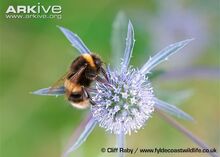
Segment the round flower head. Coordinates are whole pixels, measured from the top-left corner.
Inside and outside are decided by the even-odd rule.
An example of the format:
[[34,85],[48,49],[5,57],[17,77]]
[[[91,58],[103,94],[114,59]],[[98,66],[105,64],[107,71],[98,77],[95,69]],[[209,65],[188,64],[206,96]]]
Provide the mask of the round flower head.
[[142,127],[151,115],[154,110],[154,102],[153,97],[154,97],[152,88],[149,82],[147,77],[145,75],[141,74],[139,70],[130,67],[127,71],[111,71],[109,68],[107,72],[108,73],[110,85],[101,83],[96,83],[96,88],[97,92],[94,93],[93,99],[97,105],[92,106],[91,109],[93,116],[99,124],[99,126],[104,128],[112,133],[117,134],[123,132],[124,134],[131,133],[131,131],[136,131]]

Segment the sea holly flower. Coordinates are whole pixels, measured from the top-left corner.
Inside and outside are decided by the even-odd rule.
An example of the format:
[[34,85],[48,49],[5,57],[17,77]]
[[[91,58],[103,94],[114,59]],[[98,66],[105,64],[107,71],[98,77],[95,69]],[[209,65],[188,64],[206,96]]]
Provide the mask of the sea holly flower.
[[115,134],[120,134],[122,130],[124,134],[131,134],[134,130],[135,132],[144,126],[146,122],[153,112],[155,103],[154,98],[153,89],[150,84],[146,76],[140,73],[141,72],[137,69],[129,68],[122,71],[111,71],[109,68],[107,71],[109,78],[110,86],[97,82],[96,87],[97,92],[93,93],[94,97],[93,98],[97,105],[92,106],[91,110],[93,117],[99,124],[99,126],[104,128],[108,131]]
[[[133,133],[144,127],[149,119],[153,116],[154,111],[157,111],[165,120],[188,136],[196,143],[203,148],[207,148],[202,142],[181,127],[177,122],[173,122],[171,118],[167,117],[165,113],[187,120],[194,120],[191,116],[175,106],[161,100],[157,98],[154,94],[153,88],[147,75],[160,63],[167,60],[170,56],[176,53],[192,41],[194,39],[189,39],[174,43],[163,49],[148,59],[148,61],[140,68],[135,68],[129,65],[134,45],[134,30],[131,21],[129,21],[124,54],[121,64],[117,69],[111,69],[109,65],[106,69],[108,79],[107,83],[96,82],[96,84],[90,92],[92,99],[96,105],[90,106],[90,111],[87,117],[80,127],[81,133],[70,145],[63,155],[65,156],[77,149],[82,144],[97,125],[103,128],[108,132],[116,134],[118,141],[118,147],[124,147],[124,135]],[[69,41],[81,54],[90,53],[91,52],[77,35],[64,27],[59,27]],[[44,95],[50,95],[57,96],[65,94],[65,88],[61,86],[57,88],[46,88],[35,91],[33,94]],[[123,154],[119,155],[123,157]]]

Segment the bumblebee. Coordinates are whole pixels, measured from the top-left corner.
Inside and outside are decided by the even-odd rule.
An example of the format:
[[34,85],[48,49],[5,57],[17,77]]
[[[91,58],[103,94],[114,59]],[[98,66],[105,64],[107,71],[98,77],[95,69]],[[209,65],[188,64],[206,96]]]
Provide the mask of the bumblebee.
[[[91,98],[89,91],[91,83],[96,80],[97,81],[108,84],[108,78],[104,68],[103,67],[103,62],[100,57],[92,53],[91,52],[86,46],[83,42],[78,35],[63,27],[59,27],[59,28],[70,42],[72,46],[76,48],[76,49],[82,54],[75,59],[74,59],[69,68],[68,72],[51,87],[45,90],[43,90],[43,93],[47,95],[52,95],[55,93],[60,93],[65,94],[67,99],[72,105],[73,106],[78,108],[83,109],[88,107],[90,103],[95,106],[95,103]],[[98,75],[100,75],[100,73],[102,73],[105,79],[104,79]]]
[[67,73],[51,87],[51,89],[56,88],[57,84],[61,82],[63,83],[65,90],[65,94],[67,98],[67,99],[71,104],[73,106],[80,109],[83,109],[88,107],[90,103],[95,106],[95,102],[91,99],[90,93],[89,95],[88,89],[93,81],[97,80],[98,81],[102,81],[105,79],[102,79],[99,75],[101,72],[107,80],[107,76],[105,71],[103,67],[103,63],[101,59],[97,56],[98,55],[85,53],[76,58],[71,64],[69,69]]

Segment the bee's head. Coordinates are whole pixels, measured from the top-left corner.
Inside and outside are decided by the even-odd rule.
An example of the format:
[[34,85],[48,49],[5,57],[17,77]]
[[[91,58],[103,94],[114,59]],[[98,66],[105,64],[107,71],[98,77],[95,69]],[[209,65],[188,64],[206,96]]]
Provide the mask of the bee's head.
[[100,70],[102,66],[103,62],[102,61],[99,57],[94,54],[91,55],[94,65],[94,67],[87,67],[85,72],[85,76],[90,80],[95,80],[97,76],[100,72]]
[[101,59],[97,56],[93,54],[92,53],[92,57],[95,65],[97,69],[101,69],[99,68],[101,67],[103,63]]

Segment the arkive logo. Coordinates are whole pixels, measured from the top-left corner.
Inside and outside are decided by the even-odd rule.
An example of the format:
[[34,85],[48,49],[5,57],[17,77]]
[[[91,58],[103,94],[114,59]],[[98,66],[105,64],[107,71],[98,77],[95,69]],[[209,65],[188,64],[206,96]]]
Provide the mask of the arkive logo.
[[[37,3],[37,5],[9,5],[5,12],[6,16],[6,18],[57,18],[59,14],[61,20],[62,7],[59,5],[50,5],[46,6],[41,4],[42,3]],[[11,16],[13,15],[18,15],[16,16]]]
[[37,5],[32,5],[34,6],[28,5],[19,5],[15,6],[11,5],[7,8],[6,13],[49,13],[58,14],[62,12],[62,9],[60,5],[56,5],[50,6],[45,7],[45,6],[40,4],[39,2]]

